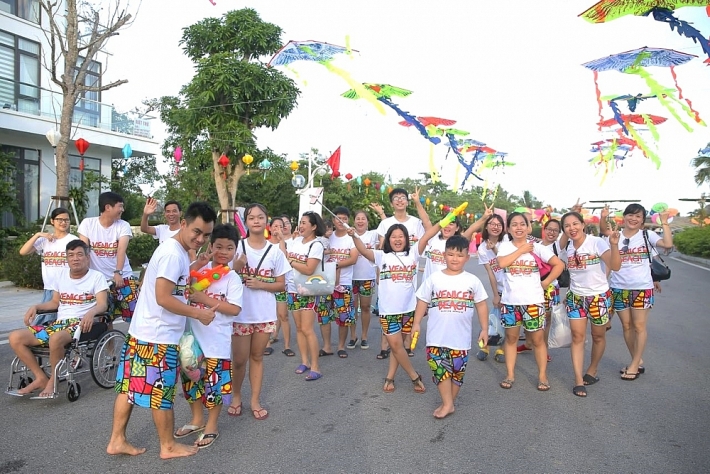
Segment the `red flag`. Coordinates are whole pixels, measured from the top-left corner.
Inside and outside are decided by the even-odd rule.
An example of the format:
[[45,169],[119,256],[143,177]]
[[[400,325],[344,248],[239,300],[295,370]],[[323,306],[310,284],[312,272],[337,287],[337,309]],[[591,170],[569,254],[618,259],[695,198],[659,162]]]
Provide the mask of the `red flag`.
[[340,161],[340,145],[327,161],[327,163],[330,167],[332,171],[331,179],[333,179],[339,175]]

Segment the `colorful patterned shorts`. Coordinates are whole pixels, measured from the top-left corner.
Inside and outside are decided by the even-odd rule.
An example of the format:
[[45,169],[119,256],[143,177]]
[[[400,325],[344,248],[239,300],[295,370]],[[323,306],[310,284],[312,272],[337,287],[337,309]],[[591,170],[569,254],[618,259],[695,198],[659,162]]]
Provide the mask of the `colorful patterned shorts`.
[[504,328],[510,328],[522,326],[527,331],[533,332],[545,328],[545,308],[543,304],[523,305],[511,305],[501,304],[501,322]]
[[41,347],[48,347],[50,336],[55,333],[66,330],[73,336],[74,332],[81,322],[81,318],[71,318],[60,321],[56,321],[48,326],[38,325],[29,326],[28,328],[39,342]]
[[179,363],[179,346],[170,344],[159,344],[140,341],[127,334],[122,351],[116,378],[115,391],[120,394],[127,394],[129,403],[145,408],[168,410],[172,409],[175,397]]
[[373,293],[373,289],[375,280],[353,280],[353,295],[359,295],[365,297],[371,297]]
[[236,322],[232,324],[232,335],[237,336],[249,336],[255,333],[272,333],[276,331],[276,321],[269,321],[271,322],[259,323],[236,323]]
[[356,314],[352,299],[352,286],[340,286],[341,291],[335,290],[332,295],[331,304],[330,320],[335,320],[338,326],[351,326],[356,324]]
[[288,301],[288,296],[287,292],[284,291],[282,292],[275,293],[275,298],[277,303],[287,303]]
[[612,302],[612,293],[610,289],[603,293],[598,295],[588,296],[575,295],[571,290],[567,292],[566,301],[566,307],[569,319],[574,319],[589,318],[594,325],[606,325],[609,320],[609,312]]
[[404,334],[410,334],[413,324],[413,319],[414,311],[413,311],[402,314],[386,315],[380,315],[380,324],[384,335],[393,335],[401,332]]
[[468,351],[464,350],[456,350],[443,347],[427,346],[426,349],[427,361],[433,374],[432,379],[436,385],[450,378],[455,385],[462,385],[468,359]]
[[209,358],[205,358],[203,362],[204,371],[201,378],[196,382],[192,382],[181,370],[181,378],[183,391],[187,402],[192,403],[201,400],[205,408],[210,409],[220,405],[230,405],[232,396],[231,365],[231,361],[226,359]]
[[121,317],[126,323],[130,323],[135,307],[138,295],[138,280],[132,277],[123,278],[125,286],[121,288],[111,287],[109,298],[109,307],[108,312],[115,318]]
[[315,312],[319,322],[321,325],[330,323],[330,313],[331,295],[319,296],[304,296],[294,293],[288,293],[288,309],[292,311],[305,310],[310,310]]
[[560,289],[558,285],[551,284],[548,289],[544,291],[544,306],[548,312],[551,311],[553,306],[560,304]]
[[625,310],[630,308],[635,309],[649,309],[653,307],[654,301],[654,289],[637,290],[612,289],[613,310],[620,311]]

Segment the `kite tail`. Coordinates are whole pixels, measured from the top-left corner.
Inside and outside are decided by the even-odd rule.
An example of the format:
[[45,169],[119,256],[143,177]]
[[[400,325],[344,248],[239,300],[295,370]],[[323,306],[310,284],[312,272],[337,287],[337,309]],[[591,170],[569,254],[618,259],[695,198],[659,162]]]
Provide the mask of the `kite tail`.
[[305,86],[307,86],[308,85],[306,80],[302,78],[301,77],[299,73],[293,68],[289,65],[286,65],[283,67],[293,73],[296,78]]
[[[456,192],[457,185],[455,184],[459,181],[460,171],[462,166],[460,163],[456,165],[455,172],[454,180],[452,186],[452,191]],[[462,188],[463,186],[464,182],[463,184],[462,182]]]
[[400,108],[394,103],[385,97],[379,97],[376,99],[383,103],[392,109],[401,117],[408,123],[414,127],[427,139],[434,144],[439,144],[441,140],[437,137],[430,137],[425,127],[415,117]]
[[659,140],[660,137],[656,126],[653,122],[651,118],[646,114],[640,114],[643,119],[645,124],[648,126],[651,133],[655,141]]
[[436,183],[440,180],[438,178],[438,174],[435,167],[434,158],[434,146],[431,142],[430,144],[429,151],[429,165],[431,176],[432,183]]
[[629,132],[626,127],[620,110],[617,103],[615,101],[611,100],[609,104],[613,112],[615,120],[620,124],[623,131],[627,136]]
[[593,71],[596,96],[598,107],[599,122],[600,122],[598,129],[600,131],[602,130],[601,123],[604,119],[602,113],[602,109],[603,107],[601,99],[601,94],[598,83],[598,71]]
[[688,98],[683,96],[683,92],[677,81],[677,76],[674,69],[674,66],[669,67],[674,81],[675,87],[678,91],[680,100],[684,100],[687,104],[693,115],[694,120],[699,124],[704,125],[704,121],[700,118],[698,111],[693,108],[692,102]]
[[493,195],[491,203],[493,204],[495,201],[497,197],[499,189],[500,189],[500,184],[497,184],[495,189]]
[[[687,131],[692,132],[693,130],[690,125],[683,121],[680,116],[670,103],[667,98],[671,98],[676,101],[678,101],[669,90],[658,83],[646,70],[639,66],[626,71],[632,73],[640,75],[644,79],[652,94],[656,95],[659,101]],[[688,108],[683,105],[686,110]]]
[[377,99],[363,84],[356,81],[352,78],[348,72],[334,65],[329,61],[319,61],[319,63],[326,67],[331,72],[339,76],[346,81],[351,88],[355,90],[358,96],[365,99],[375,106],[380,113],[384,115],[386,114],[385,110],[381,103]]
[[636,142],[643,153],[647,158],[651,160],[653,164],[655,164],[657,169],[659,169],[661,164],[660,158],[658,156],[654,151],[650,149],[648,145],[644,142],[641,136],[636,131],[631,124],[627,124],[632,137]]
[[654,20],[668,23],[672,31],[675,30],[679,35],[687,37],[691,39],[700,46],[709,59],[704,62],[706,63],[710,63],[710,43],[707,38],[705,38],[701,32],[695,28],[689,23],[683,20],[678,19],[673,15],[673,11],[662,8],[654,8],[652,11]]

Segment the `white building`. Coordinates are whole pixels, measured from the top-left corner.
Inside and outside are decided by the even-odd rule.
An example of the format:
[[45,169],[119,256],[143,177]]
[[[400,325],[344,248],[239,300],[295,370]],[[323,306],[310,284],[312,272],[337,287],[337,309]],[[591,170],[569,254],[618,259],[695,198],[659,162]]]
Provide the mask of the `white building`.
[[[38,0],[0,0],[0,150],[15,155],[16,171],[15,179],[18,200],[28,223],[43,217],[56,190],[56,172],[53,149],[46,137],[47,131],[59,129],[62,96],[43,64],[49,63],[49,44],[47,38],[48,20],[40,9]],[[78,102],[74,113],[72,134],[69,144],[70,166],[70,187],[81,186],[86,172],[95,171],[110,178],[112,160],[123,159],[122,148],[129,143],[135,156],[160,155],[160,147],[152,137],[149,120],[128,120],[126,115],[116,113],[113,106],[102,103],[101,92],[86,92],[83,99]],[[100,84],[109,55],[102,52],[90,66],[86,79],[88,85]],[[73,144],[81,137],[91,144],[84,157],[83,170],[79,153]],[[90,198],[90,206],[87,216],[98,216],[98,190]],[[8,213],[2,216],[0,227],[14,225],[14,218]]]

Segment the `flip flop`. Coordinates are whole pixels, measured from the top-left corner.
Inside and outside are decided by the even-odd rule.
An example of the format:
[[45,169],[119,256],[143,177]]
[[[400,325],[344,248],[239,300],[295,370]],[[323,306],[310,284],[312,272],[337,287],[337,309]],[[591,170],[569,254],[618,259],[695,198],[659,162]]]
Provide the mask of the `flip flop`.
[[506,379],[499,383],[501,388],[506,389],[511,389],[514,383],[514,380],[510,379]]
[[307,381],[312,381],[320,379],[322,376],[322,374],[311,370],[308,375],[305,379]]
[[549,383],[550,382],[545,382],[539,381],[537,386],[537,390],[542,392],[549,391],[551,387]]
[[633,373],[628,372],[624,372],[624,373],[621,377],[621,379],[627,381],[631,381],[635,380],[639,378],[640,374],[639,372]]
[[584,385],[592,385],[596,383],[600,380],[598,376],[593,376],[589,374],[585,374],[583,377],[583,381]]
[[[207,448],[213,444],[219,436],[219,433],[212,433],[206,434],[202,433],[198,438],[195,443],[195,446],[199,449],[203,449]],[[200,440],[201,441],[206,439],[211,441],[209,441],[209,443],[202,445],[198,444]]]
[[228,415],[231,416],[237,417],[242,415],[242,412],[243,406],[241,402],[238,406],[234,406],[230,405],[227,410]]
[[[174,438],[178,439],[186,437],[195,433],[199,433],[205,429],[205,426],[200,427],[196,425],[186,424],[174,432]],[[178,434],[179,431],[183,431],[183,434]]]
[[338,349],[337,354],[340,358],[346,358],[348,357],[348,353],[344,350],[339,350]]
[[[639,366],[638,369],[638,373],[640,374],[644,374],[645,372],[645,367],[643,366]],[[620,370],[620,374],[624,374],[627,371],[628,367],[623,368],[625,369]]]
[[[263,408],[259,409],[254,409],[252,410],[254,418],[258,420],[262,421],[267,419],[269,414],[267,410]],[[262,416],[261,413],[264,412]]]
[[330,356],[335,354],[332,352],[326,352],[325,350],[321,349],[319,352],[319,357]]
[[303,364],[301,364],[296,368],[295,373],[298,374],[302,374],[309,370],[311,368]]
[[282,353],[288,357],[292,357],[295,356],[295,352],[289,348],[282,350]]
[[271,347],[264,348],[263,355],[267,356],[271,355],[274,351],[275,350]]

